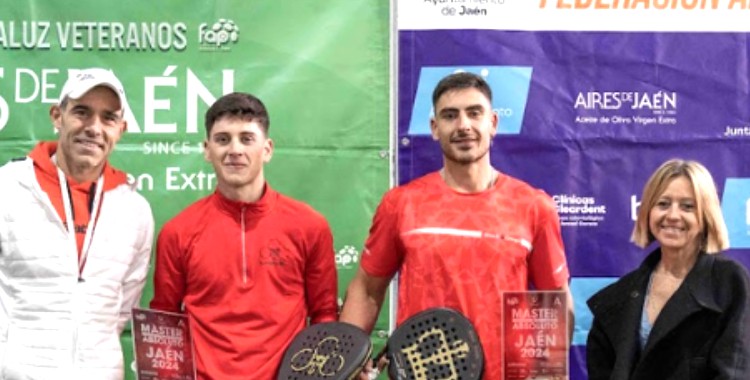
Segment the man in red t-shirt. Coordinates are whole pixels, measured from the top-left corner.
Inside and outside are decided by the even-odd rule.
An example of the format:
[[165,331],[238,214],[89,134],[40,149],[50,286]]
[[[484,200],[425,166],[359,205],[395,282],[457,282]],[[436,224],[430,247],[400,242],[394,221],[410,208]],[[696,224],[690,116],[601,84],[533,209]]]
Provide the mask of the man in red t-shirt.
[[376,320],[388,285],[394,275],[399,272],[397,324],[417,313],[431,307],[448,307],[458,310],[470,320],[478,332],[485,356],[484,380],[502,379],[502,291],[526,291],[531,283],[537,290],[564,290],[568,295],[569,320],[572,324],[572,302],[568,286],[569,275],[554,202],[547,194],[519,180],[499,172],[490,165],[489,147],[497,131],[498,117],[491,107],[491,89],[481,77],[467,73],[456,73],[443,78],[433,92],[434,117],[431,121],[432,137],[440,144],[443,154],[443,168],[387,192],[376,212],[359,269],[349,286],[340,319],[371,331]]

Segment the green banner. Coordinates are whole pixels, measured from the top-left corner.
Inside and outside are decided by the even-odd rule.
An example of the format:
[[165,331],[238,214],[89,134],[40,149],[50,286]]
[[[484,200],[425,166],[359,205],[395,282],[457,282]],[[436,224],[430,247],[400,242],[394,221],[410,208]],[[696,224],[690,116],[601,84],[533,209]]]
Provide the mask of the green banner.
[[[210,104],[221,95],[234,91],[250,92],[262,99],[270,111],[270,135],[275,143],[274,158],[266,168],[267,181],[278,191],[307,202],[327,217],[334,234],[341,297],[354,273],[375,207],[389,185],[391,157],[389,142],[389,1],[376,0],[186,1],[154,1],[106,2],[87,0],[71,3],[36,0],[5,5],[0,20],[0,162],[25,155],[37,141],[56,139],[47,111],[57,98],[70,69],[98,66],[112,69],[124,84],[131,109],[127,111],[128,128],[111,159],[113,165],[131,174],[154,210],[157,232],[165,222],[189,204],[212,191],[216,181],[211,168],[202,157],[203,115]],[[388,327],[387,304],[374,333],[376,345],[381,345]],[[127,365],[133,359],[129,333],[122,338]],[[149,282],[141,302],[145,306],[154,293]]]

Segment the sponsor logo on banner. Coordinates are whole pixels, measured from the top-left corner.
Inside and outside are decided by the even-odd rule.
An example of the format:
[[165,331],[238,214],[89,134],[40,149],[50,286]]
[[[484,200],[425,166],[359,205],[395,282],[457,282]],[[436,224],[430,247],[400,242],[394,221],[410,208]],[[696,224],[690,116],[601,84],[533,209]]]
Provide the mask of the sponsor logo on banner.
[[532,67],[519,66],[441,66],[439,67],[422,67],[419,76],[418,85],[408,130],[410,135],[430,135],[430,129],[429,120],[434,114],[432,103],[432,92],[437,84],[443,77],[456,72],[471,72],[482,76],[491,87],[493,96],[492,107],[499,117],[498,134],[512,135],[520,133],[527,101],[532,72]]
[[725,183],[723,195],[721,203],[724,217],[728,230],[730,243],[732,249],[743,248],[750,248],[750,178],[727,178]]
[[730,0],[543,0],[398,0],[397,28],[401,30],[457,30],[461,29],[490,30],[588,31],[647,31],[666,32],[727,31],[732,32],[749,30],[744,11],[749,8],[747,1]]
[[335,256],[335,261],[337,269],[350,269],[356,266],[359,260],[359,253],[355,247],[351,245],[346,245],[338,250]]
[[598,227],[600,222],[604,220],[607,214],[607,210],[606,205],[602,205],[597,202],[596,198],[587,196],[580,196],[573,194],[558,194],[551,196],[556,204],[558,214],[560,218],[561,226],[566,227]]
[[236,44],[239,39],[239,27],[230,19],[223,19],[223,18],[211,24],[201,23],[199,26],[198,36],[200,45],[200,50],[208,51],[223,50],[230,50],[230,44]]
[[575,118],[574,123],[579,126],[592,125],[633,126],[649,127],[656,126],[676,126],[678,121],[678,96],[677,92],[661,91],[648,92],[628,91],[589,91],[587,92],[577,92],[573,106]]

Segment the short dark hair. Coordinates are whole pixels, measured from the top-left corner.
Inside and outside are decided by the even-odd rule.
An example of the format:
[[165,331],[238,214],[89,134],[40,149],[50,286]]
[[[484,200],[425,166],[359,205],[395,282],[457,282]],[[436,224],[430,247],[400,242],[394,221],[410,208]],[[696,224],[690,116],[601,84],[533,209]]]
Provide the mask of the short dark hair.
[[471,88],[475,88],[485,95],[491,104],[492,100],[492,93],[491,89],[485,80],[480,76],[472,73],[464,72],[457,72],[449,75],[440,80],[440,81],[434,89],[432,97],[433,107],[435,107],[440,97],[445,93],[454,90]]
[[260,99],[249,93],[235,92],[225,95],[218,99],[208,110],[205,115],[205,125],[207,137],[209,136],[214,123],[218,120],[225,117],[236,118],[245,121],[254,121],[258,123],[266,136],[270,127],[270,119],[266,108]]

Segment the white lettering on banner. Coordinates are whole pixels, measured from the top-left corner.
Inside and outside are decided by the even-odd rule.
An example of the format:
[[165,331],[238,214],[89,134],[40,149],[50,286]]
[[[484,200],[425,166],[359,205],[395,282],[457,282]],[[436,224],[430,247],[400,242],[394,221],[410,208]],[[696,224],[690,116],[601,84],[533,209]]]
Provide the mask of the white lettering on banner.
[[635,116],[631,119],[636,123],[634,124],[646,125],[653,124],[657,122],[657,118],[655,117],[647,117]]
[[595,203],[595,199],[592,197],[582,197],[575,195],[558,194],[560,195],[554,195],[553,198],[554,201],[559,204],[565,204],[586,205],[592,205]]
[[559,194],[552,196],[553,200],[556,204],[558,213],[561,214],[607,214],[606,205],[596,205],[596,200],[592,197],[581,197],[574,195]]
[[667,124],[672,125],[676,125],[677,123],[677,119],[674,117],[668,117],[658,116],[657,119],[657,123],[661,125]]
[[24,49],[30,50],[34,49],[48,50],[53,46],[51,42],[56,39],[57,45],[61,50],[136,51],[156,51],[185,50],[187,43],[187,25],[182,22],[173,23],[163,22],[131,22],[127,23],[111,22],[80,21],[70,22],[55,22],[53,29],[52,22],[43,20],[0,21],[0,47],[13,50]]
[[8,21],[7,25],[2,21],[0,21],[0,46],[6,49],[49,49],[50,45],[48,38],[50,27],[50,21],[21,21],[19,24],[14,21]]
[[513,116],[513,110],[510,108],[494,108],[496,109],[492,109],[497,113],[499,117],[504,118],[509,118]]
[[673,110],[677,108],[677,93],[661,91],[653,93],[625,92],[615,92],[605,91],[603,92],[579,92],[574,103],[574,108],[608,110],[619,110],[626,104],[631,103],[631,109],[666,110]]
[[177,123],[159,124],[155,122],[155,114],[157,110],[170,110],[171,104],[170,99],[156,99],[154,87],[161,86],[177,87],[177,78],[170,76],[177,66],[171,65],[166,68],[161,77],[152,77],[145,83],[144,96],[144,102],[146,107],[146,111],[144,115],[144,122],[146,131],[150,133],[177,133]]
[[725,131],[723,135],[726,137],[743,137],[750,136],[750,126],[745,125],[736,127],[731,126],[727,125]]
[[633,92],[634,99],[632,105],[632,109],[674,109],[677,107],[677,94],[674,92],[669,93],[663,92],[658,92],[653,94]]
[[192,190],[209,190],[213,188],[216,177],[215,173],[206,173],[201,170],[196,173],[184,173],[180,167],[166,167],[166,190],[169,191]]
[[[7,101],[0,95],[0,132],[6,126],[9,118],[9,109]],[[4,78],[4,68],[0,67],[0,78]]]
[[[187,74],[187,133],[197,133],[198,129],[197,127],[198,113],[197,103],[198,97],[208,105],[214,104],[216,99],[190,69]],[[234,91],[234,70],[222,70],[222,94],[227,94]]]
[[[29,103],[37,99],[41,93],[42,103],[56,103],[58,98],[57,92],[52,97],[48,90],[57,89],[53,81],[49,80],[49,75],[58,75],[60,71],[57,69],[42,69],[41,73],[41,77],[30,69],[20,68],[16,70],[16,79],[15,96],[14,101],[17,103]],[[23,88],[29,91],[27,96],[24,97]]]
[[[16,83],[19,84],[16,88],[14,99],[16,103],[28,103],[37,98],[39,91],[39,80],[35,73],[32,70],[20,68],[16,70]],[[25,75],[33,82],[33,86],[21,86],[22,81],[21,77]],[[29,96],[25,97],[20,93],[24,87],[32,91]]]
[[577,115],[575,119],[576,124],[624,125],[655,126],[659,125],[666,126],[673,126],[677,124],[677,117],[668,115],[676,115],[678,102],[677,93],[673,92],[659,91],[650,93],[646,92],[606,91],[601,92],[596,91],[578,92],[573,107],[577,109],[589,111],[619,111],[626,112],[631,110],[640,111],[649,111],[656,116],[604,115],[595,116],[589,115]]
[[561,226],[568,227],[596,227],[604,220],[607,213],[607,205],[599,205],[594,197],[584,197],[573,194],[556,194],[551,197],[556,204],[556,208],[560,218]]
[[203,142],[195,143],[184,141],[150,141],[145,143],[141,146],[143,147],[142,152],[145,155],[186,155],[200,153],[203,151]]
[[638,201],[636,195],[631,195],[630,199],[631,209],[631,220],[635,222],[637,220],[637,216],[639,208],[641,205],[641,201]]
[[129,173],[127,175],[128,183],[135,183],[137,190],[142,191],[146,190],[150,191],[154,191],[154,180],[152,175],[145,173],[141,174],[136,177]]
[[630,124],[632,123],[632,119],[628,117],[614,116],[611,119],[613,124]]
[[[154,114],[155,110],[171,110],[171,101],[155,98],[156,87],[163,86],[176,87],[178,83],[176,78],[165,78],[173,73],[177,66],[170,65],[164,71],[162,77],[144,77],[145,86],[144,113],[145,122],[143,133],[177,133],[177,127],[175,123],[165,124],[156,124]],[[189,68],[186,71],[186,133],[191,134],[198,133],[198,101],[202,100],[207,106],[213,104],[217,99]],[[234,91],[234,70],[222,70],[222,94],[227,94]],[[135,133],[140,133],[141,131],[137,124],[128,122],[128,132]]]
[[607,110],[612,109],[619,109],[624,101],[628,100],[630,93],[612,92],[589,92],[584,94],[579,92],[575,100],[574,108],[595,109],[603,109]]
[[[171,88],[173,93],[180,90],[180,82],[176,74],[177,65],[169,65],[162,72],[162,76],[144,77],[144,103],[143,112],[144,128],[142,129],[133,112],[132,96],[129,97],[131,107],[126,108],[124,117],[127,122],[127,133],[164,134],[174,134],[180,133],[177,122],[165,123],[157,123],[157,111],[173,117],[172,107],[171,99],[157,96],[160,92],[160,88]],[[15,72],[14,103],[19,104],[37,102],[52,104],[56,103],[63,83],[69,74],[55,68],[42,69],[38,72],[28,68],[17,68]],[[234,70],[221,70],[221,94],[215,96],[190,68],[186,68],[184,84],[186,104],[186,123],[184,133],[191,134],[198,133],[198,117],[199,101],[208,106],[214,103],[219,96],[233,92],[235,83]],[[0,130],[5,126],[9,119],[8,104],[0,95]],[[126,93],[132,94],[136,91],[130,89],[136,85],[130,82],[126,87]]]
[[[167,191],[203,191],[212,190],[216,184],[216,175],[212,172],[208,173],[201,170],[194,172],[184,172],[182,168],[178,167],[167,167],[165,171],[165,185],[164,189]],[[153,175],[148,173],[134,174],[127,173],[128,183],[134,184],[139,191],[154,191],[155,187],[154,184],[155,180]]]

